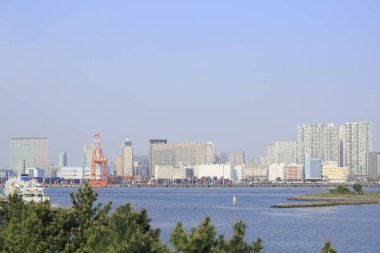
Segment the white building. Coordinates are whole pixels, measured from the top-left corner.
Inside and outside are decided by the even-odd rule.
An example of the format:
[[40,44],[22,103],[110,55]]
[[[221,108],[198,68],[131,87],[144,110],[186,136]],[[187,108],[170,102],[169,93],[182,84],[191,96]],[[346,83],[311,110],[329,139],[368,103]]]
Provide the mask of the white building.
[[245,180],[246,176],[246,167],[244,163],[240,163],[242,164],[236,165],[234,166],[232,172],[232,180],[235,182],[241,182]]
[[269,165],[268,172],[268,181],[276,181],[278,177],[279,179],[280,177],[281,181],[284,181],[285,177],[285,164],[281,163],[283,164],[273,164]]
[[26,168],[26,174],[30,175],[28,176],[31,177],[35,178],[39,177],[41,178],[45,177],[45,169],[38,168],[34,167],[36,168]]
[[122,169],[123,175],[121,176],[127,176],[132,177],[133,175],[133,151],[132,142],[127,138],[124,143],[123,147],[122,148],[122,153],[123,159],[122,157],[123,163],[122,162],[123,171]]
[[[91,167],[87,166],[76,166],[78,167],[70,166],[66,166],[61,168],[60,169],[57,173],[57,176],[66,180],[90,180],[91,178]],[[96,176],[97,180],[101,180],[101,172],[100,168],[96,170]]]
[[227,179],[231,179],[231,172],[232,172],[230,164],[203,164],[201,165],[196,165],[194,168],[194,176],[198,178],[207,177],[213,178],[214,177]]
[[193,172],[194,168],[191,166],[180,166],[176,167],[172,166],[162,166],[156,165],[155,168],[155,178],[158,179],[168,179],[172,180],[179,179],[185,179],[192,178],[193,176]]
[[84,147],[84,166],[88,166],[91,167],[93,152],[93,144],[85,144]]

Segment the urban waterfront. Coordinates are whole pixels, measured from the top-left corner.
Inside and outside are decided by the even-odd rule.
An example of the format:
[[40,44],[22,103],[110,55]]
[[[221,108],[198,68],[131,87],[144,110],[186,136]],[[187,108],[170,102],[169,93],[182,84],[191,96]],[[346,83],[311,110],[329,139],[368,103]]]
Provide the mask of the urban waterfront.
[[[167,242],[176,221],[182,221],[187,229],[198,225],[205,216],[210,216],[218,232],[223,233],[228,237],[232,234],[232,225],[242,219],[247,225],[247,231],[246,240],[252,241],[259,237],[263,239],[266,252],[319,252],[325,240],[330,239],[334,247],[340,252],[364,252],[378,252],[380,248],[380,242],[376,239],[380,233],[380,205],[354,205],[313,208],[279,209],[270,208],[274,203],[286,202],[288,198],[301,194],[328,191],[328,188],[305,187],[285,188],[276,187],[252,188],[248,187],[240,188],[164,188],[110,187],[94,189],[99,193],[99,201],[103,203],[112,200],[114,208],[129,201],[137,209],[146,208],[154,226],[162,229],[161,237],[163,242]],[[46,194],[50,197],[51,203],[66,207],[70,206],[69,192],[75,192],[78,188],[62,187],[46,188]],[[363,189],[367,191],[379,191],[380,188],[371,187]],[[236,206],[232,207],[232,196],[236,196],[237,200]]]

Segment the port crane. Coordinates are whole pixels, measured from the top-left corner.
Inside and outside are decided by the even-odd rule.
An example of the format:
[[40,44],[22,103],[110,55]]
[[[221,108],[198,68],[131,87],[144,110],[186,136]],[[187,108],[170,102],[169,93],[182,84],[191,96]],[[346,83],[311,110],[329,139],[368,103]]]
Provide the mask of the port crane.
[[[91,166],[91,170],[90,185],[98,185],[105,186],[108,184],[107,165],[107,161],[103,154],[103,152],[100,143],[100,135],[98,134],[94,134],[93,137],[93,142],[94,142],[93,146],[93,150]],[[101,178],[99,181],[96,176],[97,165],[101,166],[100,167],[101,173]]]

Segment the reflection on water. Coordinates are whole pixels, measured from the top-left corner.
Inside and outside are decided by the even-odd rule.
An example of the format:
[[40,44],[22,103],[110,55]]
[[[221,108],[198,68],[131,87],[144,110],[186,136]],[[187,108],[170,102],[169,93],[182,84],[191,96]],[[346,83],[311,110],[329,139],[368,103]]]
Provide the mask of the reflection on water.
[[[167,242],[171,231],[177,221],[182,221],[187,230],[199,224],[205,216],[210,216],[218,232],[224,233],[227,237],[231,236],[233,223],[242,220],[247,224],[247,240],[251,241],[258,237],[263,239],[266,252],[320,252],[325,239],[330,239],[338,252],[380,252],[380,243],[378,239],[380,232],[380,205],[366,205],[338,206],[318,208],[305,208],[273,209],[269,207],[273,204],[286,202],[289,197],[299,194],[327,191],[327,188],[269,188],[169,188],[100,188],[95,190],[99,193],[99,201],[105,203],[112,200],[114,207],[130,202],[137,209],[146,208],[154,226],[160,227],[162,240]],[[70,206],[69,192],[75,192],[76,188],[49,188],[45,191],[53,203],[62,206]],[[232,207],[232,198],[235,194],[237,201],[236,207]],[[380,189],[371,188],[372,191]]]

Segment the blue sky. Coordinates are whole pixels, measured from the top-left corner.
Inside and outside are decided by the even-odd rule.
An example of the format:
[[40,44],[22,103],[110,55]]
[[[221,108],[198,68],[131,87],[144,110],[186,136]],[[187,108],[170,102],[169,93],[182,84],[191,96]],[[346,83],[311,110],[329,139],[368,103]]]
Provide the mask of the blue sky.
[[375,150],[379,148],[380,42],[380,1],[60,1],[14,1],[2,0],[0,4],[0,102],[2,119],[0,129],[0,166],[9,163],[9,138],[14,137],[49,137],[50,162],[57,162],[58,152],[67,151],[70,165],[81,165],[83,144],[91,143],[92,133],[100,132],[106,156],[113,160],[125,138],[129,137],[134,144],[135,154],[148,154],[148,138],[166,138],[172,143],[187,141],[202,142],[212,140],[216,142],[218,152],[245,150],[248,157],[258,158],[265,153],[265,145],[280,140],[296,140],[296,124],[333,122],[339,124],[349,121],[370,120],[373,124],[373,142]]

